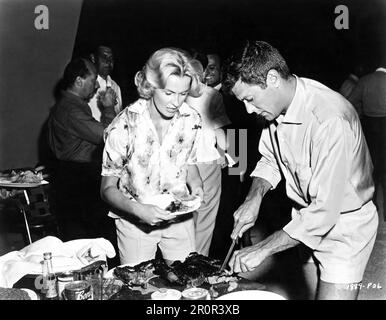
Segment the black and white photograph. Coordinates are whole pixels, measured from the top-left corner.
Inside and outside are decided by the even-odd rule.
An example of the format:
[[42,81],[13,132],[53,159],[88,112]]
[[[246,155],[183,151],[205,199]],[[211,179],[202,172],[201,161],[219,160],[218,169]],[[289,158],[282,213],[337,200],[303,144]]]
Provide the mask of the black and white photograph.
[[239,317],[247,313],[245,300],[386,300],[386,0],[0,0],[0,300],[136,300],[139,314],[146,319],[167,318],[186,319],[205,315]]

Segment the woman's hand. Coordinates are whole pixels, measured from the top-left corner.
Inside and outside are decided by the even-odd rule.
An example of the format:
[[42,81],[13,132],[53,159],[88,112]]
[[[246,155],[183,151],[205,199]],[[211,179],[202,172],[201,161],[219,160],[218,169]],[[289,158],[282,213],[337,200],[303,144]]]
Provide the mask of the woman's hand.
[[203,201],[204,197],[204,192],[202,186],[195,186],[197,187],[192,187],[191,193],[193,196],[197,196],[198,197]]
[[154,226],[159,224],[176,218],[176,215],[168,211],[162,209],[157,206],[149,204],[139,204],[139,202],[135,211],[135,215],[146,223],[150,225]]

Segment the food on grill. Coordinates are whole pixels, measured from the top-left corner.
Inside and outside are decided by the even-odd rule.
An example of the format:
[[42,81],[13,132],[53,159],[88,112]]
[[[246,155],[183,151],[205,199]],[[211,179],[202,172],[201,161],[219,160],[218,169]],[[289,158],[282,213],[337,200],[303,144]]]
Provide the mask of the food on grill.
[[145,287],[149,279],[155,275],[153,274],[154,268],[154,260],[149,260],[151,261],[146,261],[137,265],[133,267],[128,266],[120,267],[115,267],[113,274],[127,285],[132,286],[140,286]]
[[76,279],[84,279],[92,274],[101,273],[103,274],[106,269],[107,271],[107,265],[106,261],[102,260],[98,260],[78,270],[74,270],[75,278]]
[[143,300],[143,294],[138,290],[134,290],[127,286],[123,286],[120,291],[119,291],[111,296],[109,299],[110,300]]
[[219,295],[219,293],[212,285],[209,289],[209,293],[212,298],[217,298]]
[[27,292],[21,289],[13,288],[0,288],[0,300],[31,300],[31,299]]
[[145,286],[150,279],[156,275],[168,281],[173,284],[185,287],[188,286],[199,286],[205,282],[211,284],[222,283],[232,281],[236,281],[237,277],[230,275],[228,271],[219,272],[221,261],[196,253],[191,253],[185,260],[184,262],[176,261],[170,266],[162,259],[155,259],[144,262],[133,267],[128,266],[115,268],[114,273],[115,276],[129,286]]
[[229,273],[225,270],[220,274],[217,274],[207,277],[207,282],[210,284],[226,283],[230,282],[234,282],[238,280],[238,278]]
[[[185,286],[188,285],[199,286],[205,281],[207,277],[214,275],[219,271],[221,264],[219,260],[210,258],[206,256],[196,253],[191,253],[185,260],[184,262],[179,261],[175,261],[171,266],[172,272],[177,278],[174,282]],[[175,279],[169,275],[167,279],[171,282]],[[158,271],[156,268],[156,272]]]
[[227,290],[229,292],[233,291],[234,290],[238,287],[238,282],[236,281],[229,281],[229,286]]

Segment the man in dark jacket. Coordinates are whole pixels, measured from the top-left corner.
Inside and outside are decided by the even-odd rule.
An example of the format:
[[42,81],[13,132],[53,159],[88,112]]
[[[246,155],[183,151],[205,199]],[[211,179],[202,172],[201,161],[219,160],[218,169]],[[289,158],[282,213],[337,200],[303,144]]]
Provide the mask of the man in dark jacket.
[[55,198],[54,206],[58,219],[63,241],[82,238],[104,237],[115,242],[115,236],[110,234],[111,230],[115,230],[113,225],[109,226],[112,220],[107,218],[107,209],[99,194],[102,151],[103,151],[103,132],[115,116],[114,107],[116,96],[113,90],[108,90],[101,100],[102,109],[101,123],[93,118],[88,103],[89,99],[94,95],[99,86],[96,80],[96,70],[93,64],[86,59],[75,59],[66,66],[62,80],[62,86],[63,90],[59,99],[52,109],[48,123],[48,138],[50,147],[58,161],[58,168],[52,182]]

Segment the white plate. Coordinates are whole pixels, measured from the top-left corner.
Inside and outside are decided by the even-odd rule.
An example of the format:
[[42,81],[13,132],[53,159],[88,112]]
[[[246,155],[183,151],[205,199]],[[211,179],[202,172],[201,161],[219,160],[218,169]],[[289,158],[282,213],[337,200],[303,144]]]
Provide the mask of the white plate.
[[39,300],[39,298],[37,294],[35,294],[37,293],[29,289],[23,288],[20,289],[24,291],[29,295],[29,296],[31,300]]
[[151,299],[154,300],[180,300],[182,295],[181,292],[175,289],[161,288],[156,291],[154,291],[151,295]]
[[[201,204],[201,200],[197,195],[194,200],[190,200],[189,202],[189,206],[184,210],[178,211],[173,212],[172,214],[177,215],[181,215],[196,211],[196,210],[200,208]],[[183,205],[184,203],[184,201],[180,201],[182,202]]]
[[280,295],[272,292],[259,290],[246,290],[242,291],[232,292],[224,295],[216,299],[217,300],[287,300],[282,296]]
[[44,180],[38,183],[20,183],[4,182],[0,182],[0,187],[5,187],[22,188],[30,188],[39,186],[44,185],[49,183],[50,182]]

